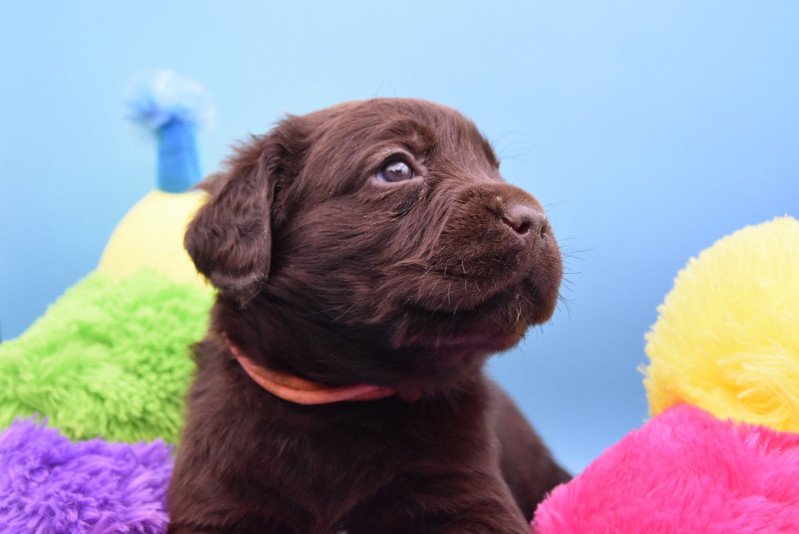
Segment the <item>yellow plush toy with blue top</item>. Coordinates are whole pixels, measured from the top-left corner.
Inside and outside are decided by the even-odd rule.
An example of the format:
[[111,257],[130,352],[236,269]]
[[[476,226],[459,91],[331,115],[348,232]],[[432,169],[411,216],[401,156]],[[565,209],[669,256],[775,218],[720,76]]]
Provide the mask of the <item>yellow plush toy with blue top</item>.
[[103,253],[98,270],[120,279],[146,268],[153,270],[174,281],[205,284],[204,278],[198,274],[183,246],[183,236],[188,223],[207,197],[205,191],[189,189],[201,178],[195,139],[197,128],[210,113],[210,106],[201,86],[195,82],[180,78],[167,70],[139,81],[128,103],[130,118],[154,134],[158,143],[158,188],[148,194],[134,206],[117,226]]

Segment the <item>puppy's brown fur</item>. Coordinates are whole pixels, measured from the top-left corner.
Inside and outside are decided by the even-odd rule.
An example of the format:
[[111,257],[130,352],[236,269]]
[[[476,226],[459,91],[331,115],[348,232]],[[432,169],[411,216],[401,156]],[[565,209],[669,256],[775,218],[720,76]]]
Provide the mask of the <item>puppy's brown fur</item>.
[[[186,245],[198,268],[220,289],[209,334],[197,348],[198,373],[188,395],[188,417],[168,495],[172,532],[378,533],[443,532],[524,533],[536,504],[550,488],[567,478],[510,400],[481,371],[487,356],[517,343],[529,325],[546,321],[553,313],[562,271],[559,251],[536,199],[502,180],[493,150],[470,121],[449,108],[422,101],[388,99],[347,103],[303,116],[286,118],[275,129],[240,148],[226,171],[207,185],[214,194],[187,230]],[[293,404],[267,393],[248,377],[225,346],[224,334],[260,365],[329,385],[372,384],[393,388],[398,394],[386,399],[312,406]],[[381,180],[385,164],[402,160],[413,170],[414,178],[397,182]]]

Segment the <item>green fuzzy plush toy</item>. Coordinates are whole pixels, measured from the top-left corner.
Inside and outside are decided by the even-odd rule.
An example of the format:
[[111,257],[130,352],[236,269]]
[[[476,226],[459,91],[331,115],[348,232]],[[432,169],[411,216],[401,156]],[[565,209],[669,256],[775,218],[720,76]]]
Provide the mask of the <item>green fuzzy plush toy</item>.
[[5,429],[16,417],[41,416],[72,439],[86,439],[99,436],[111,441],[130,442],[160,438],[173,443],[177,441],[183,419],[183,399],[194,365],[190,355],[190,345],[202,338],[207,326],[208,312],[213,299],[213,291],[194,284],[176,283],[152,271],[141,271],[120,281],[100,272],[90,274],[61,297],[22,336],[0,345],[0,426]]
[[182,245],[186,225],[206,197],[205,192],[189,189],[200,177],[194,133],[208,104],[201,87],[170,72],[160,72],[142,81],[128,101],[130,118],[150,130],[158,142],[158,188],[135,205],[117,227],[96,270],[66,292],[37,322],[18,338],[0,345],[0,429],[7,427],[15,418],[33,416],[42,418],[74,440],[101,437],[111,441],[139,441],[160,438],[175,444],[183,422],[182,401],[194,367],[189,347],[203,337],[215,291],[197,273]]

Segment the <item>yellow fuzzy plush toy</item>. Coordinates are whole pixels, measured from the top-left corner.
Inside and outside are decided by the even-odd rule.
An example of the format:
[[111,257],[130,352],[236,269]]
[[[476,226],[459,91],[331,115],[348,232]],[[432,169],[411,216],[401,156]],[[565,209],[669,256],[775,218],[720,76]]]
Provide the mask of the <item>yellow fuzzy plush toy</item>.
[[645,385],[649,399],[651,416],[656,416],[674,404],[689,403],[722,418],[768,426],[781,431],[799,432],[799,220],[786,216],[755,226],[747,227],[721,239],[694,259],[678,274],[674,287],[658,310],[660,317],[648,334],[646,351],[651,362],[646,371]]

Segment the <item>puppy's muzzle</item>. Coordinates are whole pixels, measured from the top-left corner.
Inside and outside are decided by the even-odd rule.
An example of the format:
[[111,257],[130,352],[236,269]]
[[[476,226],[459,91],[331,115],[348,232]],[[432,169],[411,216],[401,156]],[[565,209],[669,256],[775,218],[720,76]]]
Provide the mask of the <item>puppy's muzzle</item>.
[[560,259],[555,238],[543,209],[536,199],[524,191],[509,184],[482,184],[460,190],[448,219],[436,259],[438,264],[470,278],[486,280],[496,287],[504,281],[517,280],[532,273],[552,273],[559,283]]

